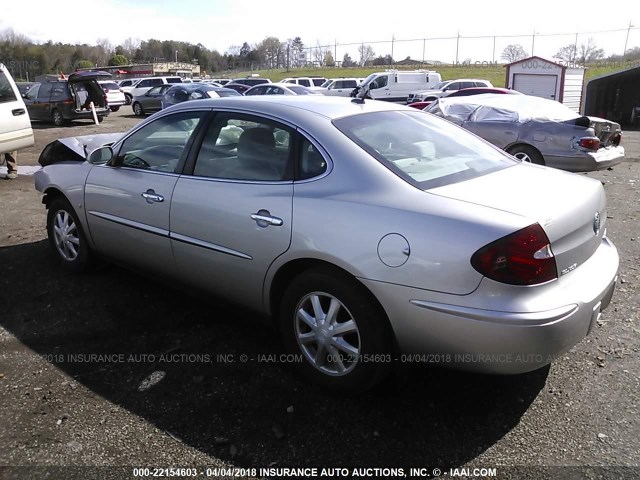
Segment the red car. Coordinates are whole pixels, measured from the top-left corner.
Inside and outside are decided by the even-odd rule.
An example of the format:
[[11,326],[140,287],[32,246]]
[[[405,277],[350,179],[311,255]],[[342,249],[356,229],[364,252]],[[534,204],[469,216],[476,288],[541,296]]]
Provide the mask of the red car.
[[[466,96],[484,94],[521,94],[520,92],[504,88],[496,87],[470,87],[472,88],[461,89],[441,98],[450,97]],[[432,101],[424,101],[422,102],[416,102],[408,104],[408,106],[421,110],[433,103]]]

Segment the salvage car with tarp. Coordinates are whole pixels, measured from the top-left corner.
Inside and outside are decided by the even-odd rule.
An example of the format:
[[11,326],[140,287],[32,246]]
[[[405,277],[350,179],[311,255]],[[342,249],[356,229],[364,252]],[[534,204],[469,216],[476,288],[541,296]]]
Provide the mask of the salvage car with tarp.
[[440,116],[474,133],[516,157],[524,161],[575,172],[592,171],[610,167],[624,161],[624,149],[621,145],[622,132],[619,124],[602,118],[581,116],[559,102],[526,95],[502,95],[488,94],[469,97],[441,98],[428,107],[424,111]]

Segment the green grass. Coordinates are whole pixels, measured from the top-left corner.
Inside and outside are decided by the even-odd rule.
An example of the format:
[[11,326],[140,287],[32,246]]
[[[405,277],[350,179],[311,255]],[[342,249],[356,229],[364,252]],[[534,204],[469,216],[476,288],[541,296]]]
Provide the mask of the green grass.
[[[371,73],[384,71],[386,67],[368,68],[353,67],[355,68],[310,68],[292,69],[288,72],[284,69],[262,70],[250,72],[240,72],[226,76],[237,78],[256,73],[263,77],[267,77],[276,82],[288,77],[296,77],[319,76],[328,78],[347,77],[365,78]],[[488,80],[496,87],[504,87],[505,83],[506,68],[502,65],[473,66],[463,66],[439,65],[424,68],[434,70],[441,74],[443,80],[462,78],[476,78]],[[587,68],[585,81],[600,75],[617,71],[620,67],[605,67]],[[414,70],[414,67],[399,67],[398,70]]]

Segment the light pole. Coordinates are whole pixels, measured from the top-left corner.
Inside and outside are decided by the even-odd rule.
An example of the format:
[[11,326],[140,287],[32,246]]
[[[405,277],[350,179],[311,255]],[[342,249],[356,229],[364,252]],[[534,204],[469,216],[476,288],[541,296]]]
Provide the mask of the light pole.
[[624,51],[623,50],[622,60],[624,63],[624,59],[626,54],[628,41],[630,30],[633,26],[631,21],[630,20],[629,25],[627,31],[625,42]]
[[178,60],[178,50],[176,50],[175,53],[175,61],[177,64]]

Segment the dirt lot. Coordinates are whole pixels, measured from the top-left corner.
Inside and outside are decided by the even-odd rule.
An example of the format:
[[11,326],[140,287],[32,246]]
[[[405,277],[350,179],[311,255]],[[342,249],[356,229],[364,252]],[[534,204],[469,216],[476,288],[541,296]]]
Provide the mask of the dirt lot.
[[[452,477],[460,467],[478,468],[497,468],[497,478],[640,478],[640,236],[640,132],[629,132],[624,139],[629,161],[610,170],[588,175],[604,182],[609,202],[607,231],[621,252],[621,276],[614,299],[593,334],[549,367],[526,375],[503,377],[475,375],[419,366],[377,391],[358,398],[338,398],[305,383],[279,357],[281,349],[277,334],[248,315],[213,299],[197,298],[114,266],[89,275],[72,275],[55,267],[45,239],[45,213],[31,176],[21,175],[17,181],[0,181],[0,287],[3,293],[0,318],[0,478],[134,478],[133,466],[162,467],[199,467],[199,478],[206,478],[205,466],[234,465],[238,467],[426,467],[432,476],[435,468]],[[37,127],[35,147],[20,153],[20,165],[34,165],[43,146],[57,137],[125,130],[138,121],[126,107],[97,127],[81,122],[65,128]],[[389,477],[394,473],[366,470],[367,476]],[[55,466],[87,466],[76,470],[55,470]]]

